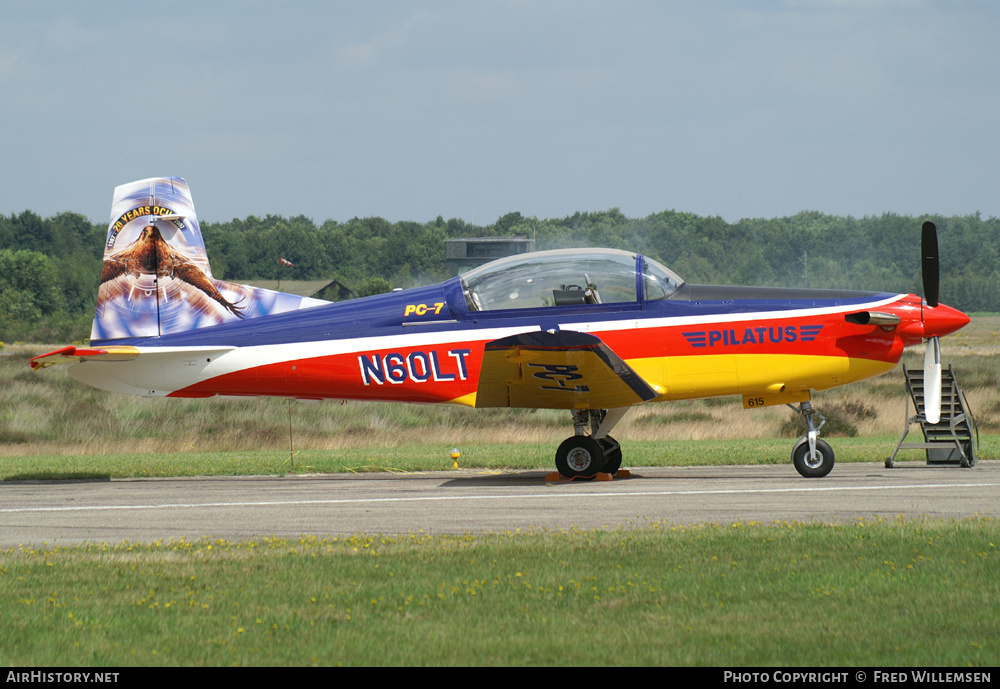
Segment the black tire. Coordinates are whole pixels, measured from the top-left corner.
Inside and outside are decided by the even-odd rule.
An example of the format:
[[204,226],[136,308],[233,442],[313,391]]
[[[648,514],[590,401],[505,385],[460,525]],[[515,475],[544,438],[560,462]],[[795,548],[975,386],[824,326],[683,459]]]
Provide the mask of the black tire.
[[566,478],[592,478],[604,468],[605,458],[600,444],[588,436],[574,436],[565,440],[559,447],[556,454],[556,467],[559,474]]
[[613,474],[617,473],[621,466],[622,460],[622,452],[620,444],[610,436],[607,436],[599,441],[605,458],[605,462],[602,471]]
[[830,445],[821,439],[816,439],[816,450],[819,456],[819,461],[813,461],[809,456],[809,442],[803,437],[795,446],[792,453],[792,461],[799,474],[807,478],[818,478],[823,477],[830,473],[835,463],[835,455]]

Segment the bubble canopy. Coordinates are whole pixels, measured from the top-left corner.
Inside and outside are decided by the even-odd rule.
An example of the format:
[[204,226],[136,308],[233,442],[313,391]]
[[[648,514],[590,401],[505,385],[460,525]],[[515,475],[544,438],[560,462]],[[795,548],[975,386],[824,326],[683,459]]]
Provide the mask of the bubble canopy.
[[608,249],[566,249],[522,254],[498,260],[471,270],[460,277],[470,311],[485,311],[594,304],[631,303],[668,298],[684,283],[675,273],[653,260],[631,252]]

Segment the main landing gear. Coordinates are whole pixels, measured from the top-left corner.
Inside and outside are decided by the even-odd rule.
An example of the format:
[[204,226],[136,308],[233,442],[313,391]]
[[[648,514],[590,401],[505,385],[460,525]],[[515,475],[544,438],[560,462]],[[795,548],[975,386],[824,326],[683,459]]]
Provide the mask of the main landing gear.
[[[824,477],[832,470],[835,460],[835,455],[829,444],[818,438],[819,431],[826,422],[826,418],[815,411],[808,400],[796,406],[789,404],[790,408],[805,417],[807,428],[807,435],[799,439],[793,448],[791,456],[795,468],[803,477],[812,478]],[[818,417],[820,421],[816,424],[814,417]]]
[[[616,474],[620,469],[622,461],[621,445],[607,434],[621,419],[627,411],[627,407],[608,410],[573,410],[573,417],[575,434],[561,443],[556,453],[556,467],[561,477],[568,479],[590,479],[596,477],[598,473]],[[588,424],[591,429],[590,436],[586,434]]]

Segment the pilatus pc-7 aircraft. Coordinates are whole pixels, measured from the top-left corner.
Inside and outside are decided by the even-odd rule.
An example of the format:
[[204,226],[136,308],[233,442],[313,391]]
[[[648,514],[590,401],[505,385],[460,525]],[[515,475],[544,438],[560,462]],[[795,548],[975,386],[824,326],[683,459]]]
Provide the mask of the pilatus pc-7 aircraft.
[[823,477],[834,467],[834,450],[817,437],[824,418],[810,406],[811,393],[882,374],[897,365],[904,348],[928,340],[926,415],[933,424],[940,405],[940,359],[938,339],[967,324],[968,316],[938,302],[937,240],[934,224],[923,224],[924,300],[913,294],[688,284],[655,260],[626,251],[599,249],[543,251],[504,258],[438,284],[335,304],[216,280],[212,276],[188,185],[182,178],[154,178],[123,185],[115,190],[96,314],[89,346],[69,346],[31,359],[34,369],[65,362],[76,379],[110,391],[166,397],[255,396],[461,404],[469,406],[565,409],[571,413],[574,432],[556,451],[557,470],[567,479],[619,471],[622,448],[609,434],[633,405],[740,394],[746,409],[786,403],[803,416],[809,432],[794,445],[792,461],[803,477]]

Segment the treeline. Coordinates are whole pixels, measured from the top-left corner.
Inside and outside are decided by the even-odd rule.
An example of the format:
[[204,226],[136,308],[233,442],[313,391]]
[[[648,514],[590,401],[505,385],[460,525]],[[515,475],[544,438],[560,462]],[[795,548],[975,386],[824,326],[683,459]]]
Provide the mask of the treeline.
[[[888,214],[858,219],[808,212],[777,219],[745,219],[735,223],[671,210],[634,219],[614,210],[577,214],[559,219],[540,219],[511,212],[485,228],[458,219],[392,223],[380,218],[355,218],[345,222],[330,220],[318,225],[306,217],[253,216],[222,223],[202,222],[202,229],[215,277],[234,281],[277,278],[280,257],[295,265],[281,268],[281,279],[337,279],[351,288],[373,282],[406,288],[447,278],[444,239],[462,237],[524,235],[535,237],[537,249],[594,246],[627,249],[655,258],[691,282],[920,292],[920,225],[925,218]],[[80,214],[66,213],[43,219],[28,210],[18,215],[0,216],[0,341],[73,341],[87,338],[95,304],[106,225],[92,223]],[[938,224],[941,250],[942,300],[965,311],[1000,311],[1000,219],[975,216],[929,217]]]
[[34,213],[27,211],[18,215],[0,216],[0,341],[62,342],[83,340],[88,337],[96,303],[106,226],[92,223],[81,214],[63,213],[44,220]]

